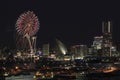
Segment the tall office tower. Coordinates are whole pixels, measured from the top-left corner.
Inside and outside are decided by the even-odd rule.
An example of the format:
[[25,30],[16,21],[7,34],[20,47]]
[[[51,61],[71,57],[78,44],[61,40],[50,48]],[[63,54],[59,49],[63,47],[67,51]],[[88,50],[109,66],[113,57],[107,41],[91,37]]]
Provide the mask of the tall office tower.
[[112,42],[112,26],[110,21],[106,21],[108,22],[104,22],[102,23],[102,27],[103,39],[102,50],[103,56],[111,56],[111,52]]
[[74,45],[72,46],[71,47],[71,53],[74,54],[75,59],[83,58],[83,57],[87,55],[88,51],[88,47],[85,45]]
[[93,49],[92,53],[94,54],[92,55],[101,55],[102,53],[102,46],[103,40],[103,36],[96,36],[95,38],[94,36],[93,46],[92,44]]
[[97,36],[95,37],[94,38],[93,45],[94,49],[98,50],[102,48],[103,36]]
[[49,56],[49,44],[43,44],[42,51],[43,51],[43,55],[48,56]]

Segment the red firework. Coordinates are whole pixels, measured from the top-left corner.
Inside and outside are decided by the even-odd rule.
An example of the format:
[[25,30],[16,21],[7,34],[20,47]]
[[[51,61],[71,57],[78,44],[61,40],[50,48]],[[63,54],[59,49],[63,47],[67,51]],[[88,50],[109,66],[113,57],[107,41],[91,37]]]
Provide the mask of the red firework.
[[39,22],[38,17],[31,11],[27,11],[29,12],[26,12],[22,14],[21,14],[16,23],[16,28],[17,32],[21,35],[26,35],[26,34],[30,36],[31,36],[35,35],[39,28]]

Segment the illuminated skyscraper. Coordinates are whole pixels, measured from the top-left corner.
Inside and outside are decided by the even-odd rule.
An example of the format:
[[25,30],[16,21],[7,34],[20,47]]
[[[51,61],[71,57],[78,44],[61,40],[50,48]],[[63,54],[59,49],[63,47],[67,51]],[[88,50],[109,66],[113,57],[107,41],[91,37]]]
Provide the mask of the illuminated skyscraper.
[[73,45],[71,48],[71,53],[75,55],[74,56],[76,59],[81,58],[82,58],[87,55],[88,51],[88,47],[85,45]]
[[102,53],[102,46],[103,40],[103,36],[98,36],[94,37],[93,45],[92,46],[93,50],[92,51],[93,55],[101,55]]
[[48,56],[49,56],[49,44],[44,44],[42,48],[43,54],[43,55]]
[[106,21],[108,22],[104,22],[102,23],[102,27],[103,39],[102,50],[103,56],[111,56],[111,52],[112,42],[112,26],[110,21]]
[[102,48],[103,36],[97,36],[95,37],[94,38],[93,45],[94,49],[98,50]]

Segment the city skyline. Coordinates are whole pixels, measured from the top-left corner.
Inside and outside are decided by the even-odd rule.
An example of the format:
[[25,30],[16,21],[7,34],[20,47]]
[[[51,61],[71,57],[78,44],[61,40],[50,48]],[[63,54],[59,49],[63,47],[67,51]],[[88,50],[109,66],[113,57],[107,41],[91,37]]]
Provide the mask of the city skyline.
[[113,27],[113,41],[116,42],[120,41],[120,36],[119,38],[120,31],[119,33],[120,27],[120,19],[119,4],[117,4],[117,2],[108,1],[110,2],[104,1],[82,1],[76,2],[78,1],[58,1],[52,0],[54,1],[45,0],[37,1],[39,0],[34,1],[32,0],[26,1],[9,1],[5,2],[8,4],[4,7],[3,8],[4,10],[3,15],[4,15],[1,19],[1,23],[0,32],[1,39],[0,41],[1,45],[9,46],[13,44],[14,43],[15,27],[16,21],[20,15],[21,14],[29,10],[32,11],[34,11],[37,16],[38,16],[40,23],[40,28],[37,34],[37,46],[39,46],[43,43],[46,42],[50,42],[54,39],[57,38],[61,40],[66,44],[70,44],[77,43],[91,45],[94,38],[94,36],[98,36],[102,35],[102,21],[104,21],[108,20],[112,21]]

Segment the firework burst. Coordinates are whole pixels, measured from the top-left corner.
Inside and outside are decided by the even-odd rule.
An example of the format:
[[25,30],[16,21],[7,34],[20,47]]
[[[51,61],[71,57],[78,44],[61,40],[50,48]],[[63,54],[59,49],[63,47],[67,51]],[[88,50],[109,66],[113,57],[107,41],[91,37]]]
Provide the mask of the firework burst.
[[32,11],[27,11],[29,12],[26,12],[22,14],[21,14],[16,23],[16,29],[18,33],[19,34],[25,36],[26,34],[30,36],[31,36],[35,35],[39,28],[39,23],[40,25],[38,18]]

